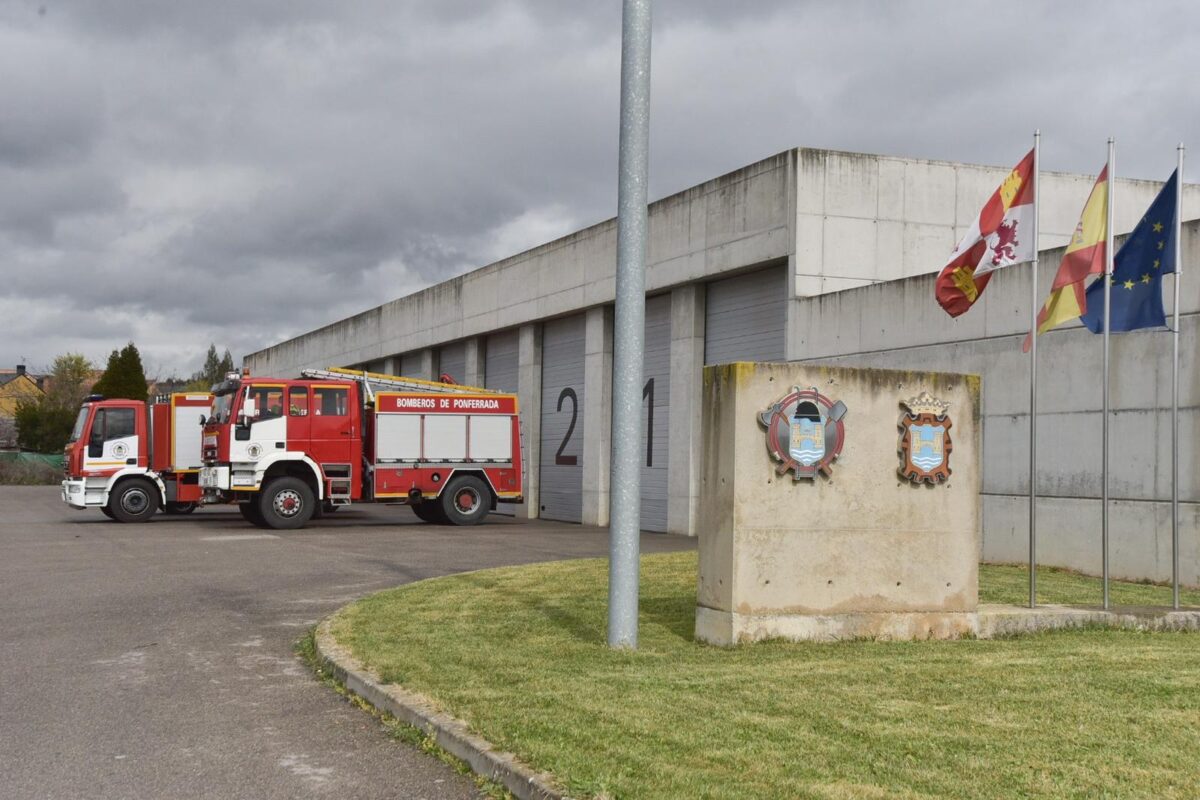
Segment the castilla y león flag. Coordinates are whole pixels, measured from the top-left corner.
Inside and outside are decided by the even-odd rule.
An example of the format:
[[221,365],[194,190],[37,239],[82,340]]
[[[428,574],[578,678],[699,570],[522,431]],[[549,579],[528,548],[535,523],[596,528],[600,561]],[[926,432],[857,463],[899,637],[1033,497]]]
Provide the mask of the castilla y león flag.
[[949,315],[956,317],[969,310],[986,286],[993,271],[1012,265],[1029,261],[1036,257],[1036,243],[1033,239],[1034,215],[1034,152],[1032,149],[1009,174],[985,204],[977,219],[958,244],[936,282],[936,299]]

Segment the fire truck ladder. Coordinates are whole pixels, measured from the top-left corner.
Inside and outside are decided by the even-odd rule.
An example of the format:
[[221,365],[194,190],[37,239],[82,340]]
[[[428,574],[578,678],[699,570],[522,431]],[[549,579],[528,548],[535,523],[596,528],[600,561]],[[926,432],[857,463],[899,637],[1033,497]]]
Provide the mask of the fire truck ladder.
[[353,380],[363,383],[365,399],[373,401],[376,391],[401,391],[431,393],[464,394],[500,394],[498,391],[477,387],[399,376],[395,376],[365,371],[331,367],[324,369],[305,369],[300,372],[304,378],[323,380]]

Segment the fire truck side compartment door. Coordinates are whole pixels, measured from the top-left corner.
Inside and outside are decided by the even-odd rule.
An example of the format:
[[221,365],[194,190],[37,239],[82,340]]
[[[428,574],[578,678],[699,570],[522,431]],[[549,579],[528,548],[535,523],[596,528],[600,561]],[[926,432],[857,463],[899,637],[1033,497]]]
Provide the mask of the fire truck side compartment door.
[[189,470],[198,469],[203,465],[202,450],[202,431],[199,420],[209,409],[205,406],[195,405],[178,405],[173,408],[174,416],[172,434],[174,438],[173,447],[173,462],[172,467],[176,470]]
[[508,461],[512,459],[513,418],[508,415],[471,415],[470,420],[470,458],[475,460]]
[[429,461],[460,461],[466,459],[466,416],[459,414],[433,414],[425,416],[424,435],[425,459]]
[[376,457],[378,461],[417,461],[421,456],[421,414],[406,414],[384,413],[377,415],[375,420],[376,432]]

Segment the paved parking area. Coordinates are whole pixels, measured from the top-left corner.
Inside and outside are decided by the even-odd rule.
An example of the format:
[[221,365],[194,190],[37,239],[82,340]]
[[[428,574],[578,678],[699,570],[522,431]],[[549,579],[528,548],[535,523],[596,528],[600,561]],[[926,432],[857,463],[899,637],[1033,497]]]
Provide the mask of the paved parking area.
[[[403,507],[348,508],[302,531],[274,533],[251,528],[236,511],[206,508],[188,517],[159,517],[145,525],[111,523],[97,511],[75,512],[61,504],[56,487],[0,487],[0,796],[7,798],[459,798],[475,796],[474,784],[436,760],[389,738],[373,720],[318,683],[293,653],[293,645],[315,621],[363,594],[410,581],[485,567],[607,554],[606,530],[545,522],[524,523],[493,515],[488,524],[467,529],[425,525]],[[689,549],[695,542],[679,537],[645,534],[643,552]]]

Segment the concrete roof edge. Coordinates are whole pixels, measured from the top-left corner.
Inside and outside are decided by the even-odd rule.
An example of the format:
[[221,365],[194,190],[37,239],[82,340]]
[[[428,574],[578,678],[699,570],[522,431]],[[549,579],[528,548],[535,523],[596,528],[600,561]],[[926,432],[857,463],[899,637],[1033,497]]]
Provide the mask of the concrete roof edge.
[[[247,354],[242,359],[248,359],[357,319],[364,319],[370,315],[406,300],[448,285],[485,275],[490,271],[500,271],[508,266],[591,238],[616,227],[616,218],[612,217],[489,264],[480,266],[351,315],[339,319]],[[876,154],[798,146],[777,153],[651,202],[648,211],[652,216],[656,209],[687,198],[699,195],[787,164],[789,160],[798,160],[806,154],[895,161],[983,169],[1003,169],[1007,167],[943,160],[918,158],[887,154]],[[1085,174],[1044,170],[1042,174],[1060,177],[1091,177]],[[1117,177],[1119,182],[1140,183],[1159,186],[1163,181]],[[1200,189],[1200,184],[1185,184],[1185,186]]]

